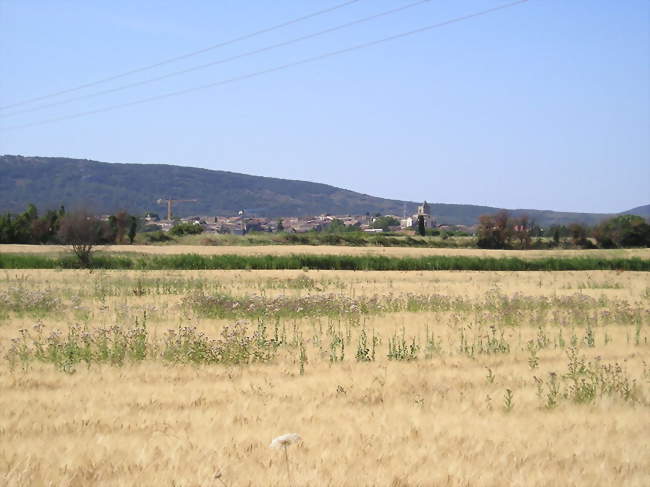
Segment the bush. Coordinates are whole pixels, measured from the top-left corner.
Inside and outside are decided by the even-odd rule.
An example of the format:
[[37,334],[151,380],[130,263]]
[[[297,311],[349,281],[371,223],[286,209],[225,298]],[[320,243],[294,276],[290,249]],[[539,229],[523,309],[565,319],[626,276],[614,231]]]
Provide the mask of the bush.
[[91,255],[94,246],[114,240],[110,226],[106,222],[102,222],[92,215],[83,210],[66,214],[61,221],[58,236],[61,242],[70,246],[82,267],[90,267],[91,263]]
[[174,240],[173,238],[163,231],[159,230],[160,231],[149,232],[144,235],[145,242],[149,243],[153,243],[166,242]]
[[634,215],[621,215],[604,221],[594,229],[594,235],[599,245],[604,248],[633,247],[650,247],[650,226],[642,217]]
[[204,231],[202,226],[198,224],[190,223],[180,223],[171,228],[169,232],[171,235],[178,236],[186,235],[199,234]]

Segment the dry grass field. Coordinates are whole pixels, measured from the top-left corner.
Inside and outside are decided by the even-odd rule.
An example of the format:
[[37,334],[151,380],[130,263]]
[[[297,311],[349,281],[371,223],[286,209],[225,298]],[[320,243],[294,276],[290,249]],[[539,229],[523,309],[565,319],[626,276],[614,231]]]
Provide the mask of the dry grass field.
[[[359,272],[333,271],[138,271],[0,270],[0,484],[11,486],[259,486],[577,486],[650,486],[650,274],[629,272]],[[303,441],[280,450],[268,448],[274,436],[297,432]],[[336,249],[332,252],[355,251],[437,253],[434,249]],[[310,247],[264,247],[265,252],[310,252]],[[174,247],[137,247],[135,251],[175,252]],[[224,253],[224,248],[210,247],[204,251]],[[237,252],[255,252],[254,248],[238,247]]]
[[[371,247],[291,245],[231,246],[172,245],[114,245],[96,247],[97,252],[150,254],[157,255],[196,254],[203,255],[279,255],[303,254],[312,255],[378,255],[390,257],[416,257],[445,255],[483,257],[516,257],[524,259],[532,259],[546,257],[569,257],[628,258],[636,257],[650,259],[650,248],[622,249],[604,250],[600,249],[586,250],[569,250],[565,249],[549,250],[498,250],[463,248],[422,248],[400,247]],[[0,246],[0,253],[45,254],[63,254],[69,252],[68,247],[61,245],[43,245],[5,244]]]

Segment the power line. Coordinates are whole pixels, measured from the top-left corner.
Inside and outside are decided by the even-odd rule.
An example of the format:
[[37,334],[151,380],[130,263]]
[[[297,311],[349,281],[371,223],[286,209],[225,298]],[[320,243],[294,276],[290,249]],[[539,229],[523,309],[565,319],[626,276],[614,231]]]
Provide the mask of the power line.
[[411,8],[430,2],[432,0],[419,0],[412,3],[358,19],[323,30],[264,47],[196,66],[159,76],[84,95],[74,97],[55,102],[4,114],[1,116],[8,117],[38,111],[45,109],[99,96],[109,94],[144,85],[207,68],[213,66],[225,63],[266,52],[282,47],[284,47],[350,27],[398,13]]
[[424,26],[419,28],[341,49],[327,52],[311,57],[266,69],[202,85],[190,88],[170,92],[129,102],[77,113],[66,116],[58,117],[21,125],[3,127],[2,130],[12,130],[25,128],[57,122],[110,111],[182,95],[215,87],[234,83],[321,60],[354,51],[363,49],[404,38],[442,27],[489,14],[525,3],[530,0],[518,0],[441,22]]
[[219,48],[223,47],[264,34],[289,26],[314,17],[326,14],[359,2],[363,0],[348,0],[328,8],[304,15],[279,24],[250,33],[200,49],[127,71],[121,73],[66,89],[40,96],[20,101],[4,106],[0,106],[0,110],[11,108],[28,104],[45,99],[80,90],[101,84],[141,72],[149,70],[174,62],[192,57]]

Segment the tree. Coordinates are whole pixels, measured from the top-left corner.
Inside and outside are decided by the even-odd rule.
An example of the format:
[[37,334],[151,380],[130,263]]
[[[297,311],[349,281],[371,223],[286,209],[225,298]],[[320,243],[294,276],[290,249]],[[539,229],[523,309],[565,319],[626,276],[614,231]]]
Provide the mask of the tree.
[[525,249],[529,248],[531,239],[531,233],[534,223],[530,222],[528,215],[523,215],[520,217],[512,220],[512,233],[513,237],[519,240],[519,246],[521,249]]
[[201,234],[204,230],[201,225],[187,222],[184,223],[181,223],[174,226],[169,230],[169,233],[175,236],[179,236],[191,234]]
[[15,218],[14,223],[14,235],[15,243],[32,243],[32,225],[38,218],[38,213],[35,205],[29,204],[26,210]]
[[418,215],[418,222],[417,233],[421,236],[425,236],[426,234],[425,219],[424,215]]
[[560,241],[560,228],[556,226],[553,230],[552,232],[552,236],[553,242],[555,246],[558,246]]
[[58,237],[63,244],[70,245],[73,252],[78,259],[81,267],[90,267],[93,247],[106,239],[106,235],[110,232],[110,227],[85,211],[84,210],[66,214],[62,219],[58,233]]
[[573,223],[568,226],[569,235],[574,246],[586,248],[593,247],[593,244],[587,239],[588,233],[588,229],[584,226],[578,223]]
[[325,233],[337,233],[352,232],[359,231],[359,227],[354,225],[346,226],[343,220],[338,219],[334,218],[328,225],[324,227],[322,231]]
[[477,230],[478,238],[477,244],[480,248],[499,249],[509,248],[511,245],[511,241],[513,233],[513,227],[510,221],[509,213],[505,211],[501,211],[493,215],[481,215],[479,218],[479,225]]
[[131,244],[133,244],[136,234],[137,230],[138,222],[137,218],[134,216],[129,216],[128,220],[129,224],[128,236],[130,245]]
[[605,248],[628,247],[650,247],[650,226],[642,217],[635,215],[619,215],[619,216],[606,220],[594,228],[593,234],[600,246]]
[[0,243],[15,243],[15,229],[12,214],[8,213],[0,215]]
[[129,216],[127,212],[122,210],[115,214],[109,217],[109,223],[112,233],[112,238],[110,238],[111,241],[118,244],[122,244],[127,233],[129,228],[130,223]]
[[282,220],[281,218],[277,220],[277,232],[282,232],[284,231],[283,218]]
[[372,224],[372,228],[379,229],[386,231],[388,231],[391,226],[399,226],[400,224],[399,220],[391,216],[382,216],[376,218]]

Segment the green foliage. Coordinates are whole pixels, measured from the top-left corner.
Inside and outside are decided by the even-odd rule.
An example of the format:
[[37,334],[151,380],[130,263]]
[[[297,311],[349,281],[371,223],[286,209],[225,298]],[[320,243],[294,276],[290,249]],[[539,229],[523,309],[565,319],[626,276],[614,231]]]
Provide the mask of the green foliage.
[[175,239],[167,234],[168,233],[161,230],[150,232],[145,233],[142,238],[143,238],[145,242],[150,243],[159,243],[172,241]]
[[[109,217],[107,222],[103,222],[87,212],[81,211],[66,214],[63,205],[58,211],[50,210],[43,216],[39,218],[37,208],[31,203],[22,214],[16,215],[8,213],[0,215],[0,243],[11,244],[55,244],[60,243],[74,245],[80,244],[89,245],[123,243],[128,235],[129,242],[133,244],[138,226],[138,220],[123,210]],[[85,265],[89,264],[83,256]]]
[[418,235],[423,236],[427,235],[426,234],[425,220],[423,215],[418,215],[417,226],[417,231]]
[[57,243],[57,233],[59,229],[60,222],[65,213],[63,207],[58,211],[48,211],[43,217],[39,218],[37,208],[31,203],[22,214],[16,215],[8,213],[0,215],[0,243],[36,244],[51,243]]
[[180,223],[175,225],[170,229],[169,233],[174,236],[190,235],[201,234],[204,230],[202,226],[198,224],[190,223]]
[[388,353],[387,355],[389,360],[408,361],[416,360],[418,358],[419,346],[416,342],[415,337],[412,337],[410,341],[407,341],[404,328],[402,328],[402,332],[399,336],[396,332],[393,337],[389,338],[388,343]]
[[345,225],[343,221],[335,218],[331,222],[329,225],[325,226],[322,230],[323,233],[333,234],[355,232],[359,232],[359,227],[352,225]]
[[382,229],[387,232],[390,228],[390,227],[399,226],[400,224],[399,220],[391,216],[382,216],[375,219],[371,226],[372,228],[377,229]]
[[0,314],[5,314],[9,312],[20,314],[26,313],[38,315],[45,312],[57,312],[61,307],[63,301],[49,290],[45,290],[31,289],[27,286],[22,285],[17,287],[12,287],[0,292]]
[[375,351],[376,347],[379,342],[379,338],[375,336],[374,331],[370,343],[366,331],[364,327],[359,335],[359,340],[356,355],[356,360],[360,362],[367,362],[375,360]]
[[[545,409],[555,409],[563,398],[575,403],[584,404],[592,403],[598,398],[607,396],[617,398],[634,403],[640,399],[636,382],[632,379],[618,362],[603,365],[597,357],[595,362],[588,362],[584,356],[579,355],[577,348],[573,347],[567,350],[567,372],[561,376],[554,372],[550,372],[546,383],[540,377],[535,377],[539,397],[543,400]],[[544,394],[544,385],[546,385],[546,394]]]
[[191,327],[180,326],[175,330],[167,330],[160,344],[149,335],[146,313],[141,320],[136,318],[132,327],[119,326],[92,328],[79,325],[68,326],[67,334],[55,329],[46,334],[43,325],[37,324],[30,330],[22,329],[18,338],[13,339],[5,356],[12,368],[21,367],[26,370],[31,362],[51,363],[63,372],[74,373],[81,362],[90,368],[94,364],[106,364],[116,366],[155,358],[174,363],[242,365],[257,362],[267,362],[275,358],[278,342],[267,337],[265,328],[262,323],[251,333],[245,325],[238,323],[226,327],[217,340]]
[[568,371],[563,377],[567,384],[564,395],[569,400],[579,403],[589,403],[602,396],[613,396],[628,401],[634,402],[638,400],[638,392],[636,382],[630,378],[619,363],[602,364],[597,357],[595,362],[586,361],[585,357],[579,355],[577,349],[571,347],[567,352],[568,363],[567,365]]
[[135,239],[138,226],[138,222],[137,218],[133,216],[129,216],[128,221],[129,228],[128,231],[129,244],[133,244],[134,240]]
[[650,247],[650,225],[642,217],[634,215],[622,215],[609,219],[596,226],[594,230],[594,235],[599,245],[604,248],[637,247]]
[[[397,271],[430,270],[524,271],[593,270],[613,270],[650,271],[650,260],[638,258],[560,257],[555,257],[532,259],[455,256],[391,257],[371,255],[287,255],[283,256],[263,255],[200,255],[195,254],[130,256],[109,254],[95,257],[93,264],[93,268],[118,269],[164,270],[238,269],[271,270],[290,269],[351,270],[393,270]],[[79,264],[64,257],[50,257],[30,255],[4,254],[0,255],[0,268],[77,268]]]

